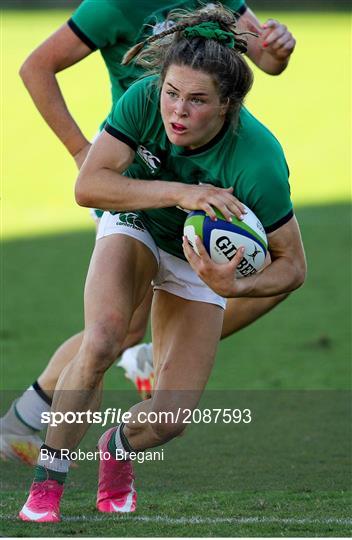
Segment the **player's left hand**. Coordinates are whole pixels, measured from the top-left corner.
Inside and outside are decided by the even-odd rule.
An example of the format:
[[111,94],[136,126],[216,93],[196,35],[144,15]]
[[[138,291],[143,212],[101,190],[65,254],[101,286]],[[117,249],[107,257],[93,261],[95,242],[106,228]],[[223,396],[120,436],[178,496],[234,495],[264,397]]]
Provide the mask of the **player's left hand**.
[[268,19],[261,27],[262,32],[261,32],[260,38],[263,50],[278,60],[281,61],[288,59],[294,50],[296,43],[295,39],[285,25],[281,24],[279,21],[272,19]]
[[199,255],[194,251],[187,238],[183,236],[183,250],[186,258],[192,268],[196,273],[214,292],[223,297],[236,297],[238,290],[238,280],[236,277],[236,269],[243,257],[244,252],[244,248],[240,247],[231,261],[225,264],[218,264],[213,261],[208,254],[200,238],[196,236],[196,245]]

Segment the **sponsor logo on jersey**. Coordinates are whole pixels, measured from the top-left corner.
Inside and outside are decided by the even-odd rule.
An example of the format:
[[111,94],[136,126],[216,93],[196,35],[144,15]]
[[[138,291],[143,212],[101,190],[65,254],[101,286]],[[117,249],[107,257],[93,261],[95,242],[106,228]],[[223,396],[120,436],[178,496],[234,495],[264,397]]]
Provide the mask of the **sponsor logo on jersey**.
[[138,147],[137,152],[138,155],[149,168],[152,172],[154,172],[160,167],[161,163],[160,159],[156,156],[155,156],[145,147],[141,145],[141,146]]
[[137,230],[144,231],[146,230],[142,221],[137,214],[131,213],[126,213],[128,212],[125,213],[121,213],[117,215],[118,220],[116,223],[117,226],[123,226],[132,228]]

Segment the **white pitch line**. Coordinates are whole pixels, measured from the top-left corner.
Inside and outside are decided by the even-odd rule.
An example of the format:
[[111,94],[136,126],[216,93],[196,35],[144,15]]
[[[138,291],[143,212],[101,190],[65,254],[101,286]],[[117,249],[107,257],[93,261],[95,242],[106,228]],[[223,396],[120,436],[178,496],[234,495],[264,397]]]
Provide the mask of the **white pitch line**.
[[[206,525],[223,524],[227,523],[232,524],[271,524],[294,525],[327,525],[331,524],[340,525],[352,525],[352,519],[336,518],[308,519],[310,518],[289,518],[241,517],[205,518],[196,516],[187,518],[187,517],[174,518],[166,516],[123,516],[124,521],[136,521],[150,523],[163,523],[169,525]],[[104,516],[89,516],[88,520],[92,519],[99,521],[104,521]],[[71,521],[80,521],[75,517],[68,517],[64,520]],[[118,519],[122,516],[109,516],[110,519]]]
[[[71,516],[63,517],[63,522],[102,522],[115,520],[120,520],[123,522],[163,523],[167,525],[208,525],[225,524],[227,523],[237,525],[267,524],[288,525],[346,525],[352,526],[352,518],[335,518],[331,517],[325,518],[287,518],[265,517],[240,517],[206,518],[196,516],[187,518],[188,517],[173,518],[173,517],[157,515],[155,516],[136,516],[109,514],[110,515],[84,516]],[[12,520],[16,517],[7,515],[0,518]]]

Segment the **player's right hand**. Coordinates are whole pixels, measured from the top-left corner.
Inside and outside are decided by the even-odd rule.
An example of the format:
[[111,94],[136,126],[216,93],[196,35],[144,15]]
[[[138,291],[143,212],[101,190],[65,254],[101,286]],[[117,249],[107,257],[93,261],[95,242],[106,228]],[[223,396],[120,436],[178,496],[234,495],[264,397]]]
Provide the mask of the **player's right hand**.
[[183,250],[186,258],[192,268],[199,277],[217,294],[225,298],[236,297],[238,290],[238,278],[236,278],[236,269],[243,257],[244,253],[244,247],[240,246],[232,260],[224,264],[217,264],[211,259],[204,246],[200,238],[197,235],[195,241],[198,253],[196,253],[189,243],[188,239],[184,235],[183,240]]
[[217,218],[214,208],[218,209],[223,215],[226,220],[230,221],[233,215],[242,220],[245,213],[244,205],[232,194],[233,188],[220,188],[207,184],[204,185],[184,185],[180,193],[178,204],[181,207],[187,210],[203,210],[212,220],[216,220]]

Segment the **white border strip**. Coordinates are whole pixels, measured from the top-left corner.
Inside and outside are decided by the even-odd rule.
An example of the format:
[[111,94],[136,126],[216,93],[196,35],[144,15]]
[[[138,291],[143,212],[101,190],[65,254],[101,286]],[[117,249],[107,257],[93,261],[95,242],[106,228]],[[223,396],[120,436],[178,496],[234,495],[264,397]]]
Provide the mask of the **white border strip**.
[[[322,518],[320,519],[300,518],[250,517],[235,517],[213,518],[205,518],[196,516],[187,518],[187,517],[174,518],[172,517],[156,515],[157,516],[126,516],[125,514],[124,519],[132,522],[161,523],[169,525],[206,525],[223,524],[227,523],[232,524],[261,524],[298,525],[329,525],[333,524],[338,525],[352,525],[352,519],[340,518]],[[107,516],[90,516],[87,520],[98,521],[104,521]],[[83,518],[75,517],[68,517],[63,521],[78,521]],[[108,515],[111,518],[122,517]]]

